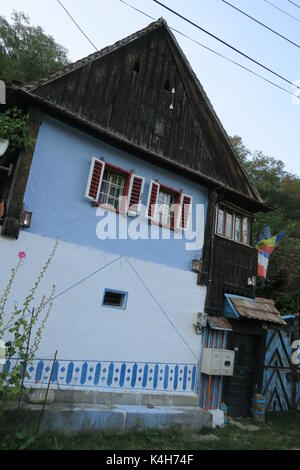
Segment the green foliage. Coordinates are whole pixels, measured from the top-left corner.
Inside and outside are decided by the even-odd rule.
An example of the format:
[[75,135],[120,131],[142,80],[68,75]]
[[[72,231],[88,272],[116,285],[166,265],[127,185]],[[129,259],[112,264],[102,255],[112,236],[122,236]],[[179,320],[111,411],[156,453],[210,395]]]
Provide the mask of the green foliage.
[[13,109],[9,109],[5,112],[0,114],[0,137],[4,139],[9,139],[10,143],[10,149],[13,150],[17,149],[22,150],[20,149],[28,150],[32,147],[34,143],[29,134],[29,119],[28,114],[24,114],[22,110],[16,107],[11,108]]
[[276,307],[283,313],[295,313],[299,307],[300,291],[300,178],[286,171],[284,163],[280,160],[269,157],[258,151],[251,153],[244,145],[240,137],[234,136],[231,141],[255,186],[258,190],[264,201],[277,208],[277,210],[266,213],[257,214],[254,229],[254,240],[265,226],[270,226],[273,235],[287,230],[287,235],[282,239],[272,255],[269,263],[267,280],[258,279],[257,294],[275,299]]
[[67,52],[65,48],[55,42],[54,38],[44,33],[43,29],[39,26],[35,27],[30,25],[30,19],[22,12],[18,12],[14,11],[11,17],[12,23],[10,24],[5,17],[0,16],[0,79],[9,82],[15,81],[26,82],[38,79],[60,69],[68,63]]
[[7,305],[8,300],[18,272],[21,268],[23,264],[23,253],[19,253],[19,259],[16,265],[11,271],[8,283],[0,299],[0,339],[2,342],[7,341],[5,358],[7,363],[13,359],[17,359],[16,363],[12,369],[7,373],[6,365],[0,368],[0,416],[9,402],[18,400],[21,404],[22,392],[22,386],[23,380],[27,373],[26,368],[33,360],[38,349],[44,329],[52,307],[52,300],[55,290],[55,286],[53,285],[49,296],[42,295],[41,299],[34,309],[33,304],[37,291],[57,248],[58,240],[57,240],[37,279],[24,300],[20,307],[16,301],[8,313]]

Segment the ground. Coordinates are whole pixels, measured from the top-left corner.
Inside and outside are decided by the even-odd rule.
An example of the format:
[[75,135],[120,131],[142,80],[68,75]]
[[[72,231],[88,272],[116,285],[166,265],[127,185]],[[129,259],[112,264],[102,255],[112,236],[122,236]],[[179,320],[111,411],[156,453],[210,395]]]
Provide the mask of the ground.
[[[43,434],[36,437],[27,435],[24,431],[15,435],[8,435],[0,432],[0,449],[15,449],[26,448],[30,449],[71,450],[101,450],[140,450],[144,449],[155,450],[218,450],[226,449],[230,450],[247,449],[251,450],[258,449],[272,450],[279,449],[291,449],[300,450],[300,412],[295,413],[281,413],[269,415],[265,425],[259,425],[260,429],[256,431],[247,431],[234,425],[228,425],[223,429],[219,428],[214,430],[207,429],[198,432],[184,431],[186,432],[150,430],[141,432],[137,431],[122,434],[110,432],[89,433],[67,436],[60,434]],[[249,419],[240,419],[240,423],[248,425],[258,424]]]

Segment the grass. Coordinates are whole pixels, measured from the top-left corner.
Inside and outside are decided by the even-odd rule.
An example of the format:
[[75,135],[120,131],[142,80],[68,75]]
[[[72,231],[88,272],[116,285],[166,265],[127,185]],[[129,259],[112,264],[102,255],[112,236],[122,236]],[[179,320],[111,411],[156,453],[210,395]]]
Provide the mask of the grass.
[[[172,431],[147,430],[142,432],[134,431],[125,433],[109,432],[93,432],[69,435],[54,433],[42,434],[34,438],[24,432],[14,434],[0,433],[0,449],[16,449],[25,448],[33,450],[122,450],[217,450],[261,449],[265,450],[300,449],[300,412],[294,413],[281,413],[268,416],[267,420],[265,425],[259,425],[261,429],[255,432],[241,430],[233,425],[229,425],[222,429],[180,432]],[[218,440],[206,442],[201,441],[201,434],[213,434],[219,438]],[[252,419],[242,419],[241,422],[246,424],[253,423]]]

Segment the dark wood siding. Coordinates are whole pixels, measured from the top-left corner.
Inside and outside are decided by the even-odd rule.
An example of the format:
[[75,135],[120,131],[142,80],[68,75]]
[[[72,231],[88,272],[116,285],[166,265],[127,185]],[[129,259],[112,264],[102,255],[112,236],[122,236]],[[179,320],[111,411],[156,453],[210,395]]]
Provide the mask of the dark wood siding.
[[208,312],[215,313],[222,313],[224,298],[224,293],[230,293],[254,298],[254,288],[248,286],[248,278],[257,275],[257,250],[252,247],[238,243],[214,234],[214,208],[213,197],[211,196],[208,209],[202,271],[199,276],[198,283],[207,285],[208,289],[206,301],[206,308]]
[[[247,195],[254,196],[249,183],[231,154],[221,145],[222,137],[217,137],[215,131],[216,125],[209,124],[207,105],[206,100],[195,84],[195,80],[167,29],[162,26],[150,33],[128,42],[106,54],[92,60],[83,60],[79,66],[52,80],[47,81],[33,90],[35,94],[85,120],[106,129],[115,135],[121,136],[144,149],[170,159]],[[174,110],[169,109],[174,97]],[[171,96],[174,87],[176,96]],[[167,81],[169,86],[167,91],[165,85]]]

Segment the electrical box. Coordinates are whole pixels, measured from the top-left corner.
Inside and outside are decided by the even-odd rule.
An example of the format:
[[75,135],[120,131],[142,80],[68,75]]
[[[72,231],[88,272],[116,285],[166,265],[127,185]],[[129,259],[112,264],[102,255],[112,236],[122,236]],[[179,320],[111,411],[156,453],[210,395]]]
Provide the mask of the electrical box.
[[205,328],[207,325],[207,314],[205,313],[199,312],[195,312],[193,315],[193,319],[192,323],[195,328]]
[[230,350],[226,350],[211,348],[204,348],[203,352],[202,361],[202,365],[201,372],[209,375],[232,376],[234,369],[234,364],[235,352]]

